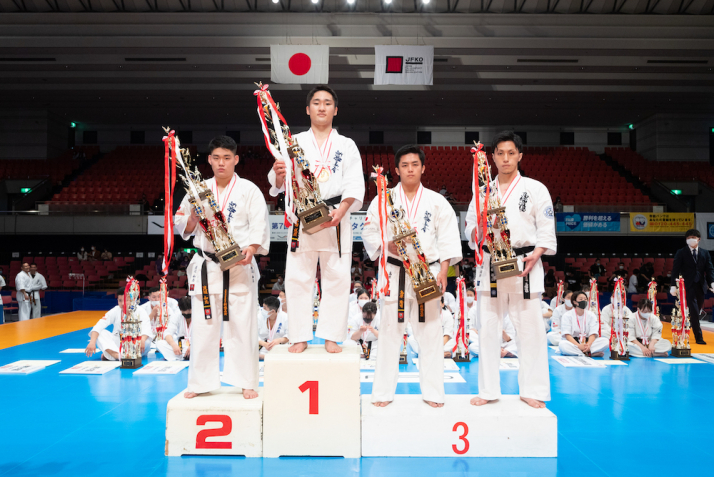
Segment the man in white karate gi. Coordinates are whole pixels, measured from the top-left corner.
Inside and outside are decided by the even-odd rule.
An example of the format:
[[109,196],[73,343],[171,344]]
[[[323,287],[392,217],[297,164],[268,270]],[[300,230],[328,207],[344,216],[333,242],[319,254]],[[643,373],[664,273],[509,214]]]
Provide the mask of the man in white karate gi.
[[554,346],[558,346],[562,338],[561,329],[561,319],[564,314],[572,310],[573,308],[571,299],[573,292],[572,290],[566,290],[563,294],[563,303],[555,308],[551,317],[551,326],[550,330],[546,335],[547,340],[549,345]]
[[[198,223],[198,217],[186,196],[175,216],[175,228],[185,240],[194,235],[194,244],[199,250],[192,259],[187,269],[189,294],[192,298],[191,350],[186,399],[221,388],[221,381],[242,389],[244,398],[256,398],[259,381],[257,333],[258,293],[259,270],[253,255],[267,255],[270,243],[268,211],[265,200],[259,188],[251,182],[238,176],[234,171],[239,159],[236,142],[228,136],[219,136],[210,141],[208,149],[208,161],[215,177],[205,180],[231,229],[234,240],[238,243],[245,258],[229,270],[222,272],[215,256],[215,250]],[[224,368],[221,380],[219,367],[219,345],[223,327]],[[215,220],[210,208],[204,207],[211,220]]]
[[377,356],[377,349],[379,337],[380,319],[380,314],[375,303],[369,300],[360,310],[359,316],[351,316],[348,328],[353,332],[349,335],[350,343],[355,343],[362,348],[361,358],[375,361]]
[[[602,308],[600,315],[600,336],[605,338],[610,339],[612,330],[613,312],[612,299],[611,303]],[[623,316],[627,319],[629,323],[633,321],[633,314],[631,310],[623,304]]]
[[[520,176],[518,165],[523,156],[522,139],[510,130],[496,135],[493,141],[493,158],[499,173],[489,186],[492,194],[499,194],[501,205],[505,207],[510,231],[510,240],[519,261],[520,275],[493,281],[489,252],[484,251],[482,265],[477,267],[475,278],[480,319],[479,340],[479,395],[470,401],[475,405],[483,405],[501,396],[499,366],[503,321],[503,317],[508,313],[515,329],[515,337],[520,365],[518,379],[521,399],[532,407],[543,408],[550,397],[550,386],[547,348],[540,304],[541,296],[544,291],[544,272],[540,256],[555,254],[557,248],[553,207],[550,194],[545,186],[536,180]],[[471,200],[464,229],[474,250],[485,232],[477,228],[475,200]]]
[[[307,349],[307,342],[313,339],[313,287],[319,262],[320,266],[322,294],[319,317],[315,335],[325,340],[325,347],[328,352],[336,353],[342,351],[338,343],[346,337],[350,288],[350,269],[352,261],[352,229],[350,221],[351,212],[360,210],[364,196],[365,186],[360,153],[353,140],[341,135],[333,127],[333,120],[338,111],[338,100],[334,90],[321,84],[308,93],[306,111],[312,126],[308,131],[294,135],[304,151],[312,172],[317,179],[321,197],[331,209],[330,214],[332,220],[321,225],[322,230],[309,234],[303,232],[301,225],[295,224],[289,229],[285,281],[286,296],[290,304],[289,324],[290,352],[299,353]],[[286,163],[278,158],[268,176],[271,186],[270,193],[273,197],[285,191]],[[296,238],[293,227],[300,227]]]
[[[161,312],[161,293],[159,287],[152,287],[147,297],[148,301],[138,307],[143,309],[150,318],[151,328],[151,334],[149,337],[149,343],[157,343],[158,331],[157,329],[160,325],[159,320]],[[167,296],[168,316],[168,321],[163,325],[168,327],[170,321],[174,319],[178,324],[181,313],[176,300]],[[163,337],[165,341],[166,336]]]
[[156,340],[156,350],[163,356],[166,361],[183,360],[189,359],[190,355],[190,337],[192,317],[192,311],[191,298],[187,296],[180,299],[177,306],[179,313],[170,313],[166,330],[164,332],[164,340]]
[[561,326],[562,338],[559,344],[560,355],[581,356],[587,355],[601,357],[609,350],[609,338],[599,337],[597,316],[587,309],[589,303],[587,294],[582,291],[577,291],[572,294],[573,309],[565,313],[561,319]]
[[[501,358],[512,358],[518,356],[517,348],[515,338],[515,329],[508,315],[505,315],[503,321],[503,325],[501,341]],[[479,356],[478,324],[475,324],[469,331],[469,353],[473,356]],[[476,313],[473,317],[477,320]]]
[[638,303],[636,312],[628,319],[629,339],[628,349],[630,356],[639,357],[664,357],[668,356],[673,346],[669,340],[662,339],[662,332],[663,326],[658,316],[653,313],[653,302],[643,297]]
[[260,359],[264,359],[266,355],[277,346],[288,344],[288,315],[284,312],[280,310],[281,306],[279,299],[273,296],[265,297],[262,308],[259,309],[258,326],[258,341],[260,349]]
[[[444,296],[442,295],[441,299],[442,303],[441,314],[442,325],[444,358],[451,358],[452,352],[456,344],[455,338],[457,330],[455,317],[445,304]],[[418,343],[413,333],[411,325],[407,325],[407,332],[408,336],[407,341],[408,345],[412,348],[413,353],[418,356],[419,354],[419,348]]]
[[[125,287],[120,287],[117,291],[117,297],[118,305],[107,312],[97,323],[89,333],[90,341],[85,350],[86,357],[91,357],[98,349],[102,354],[102,360],[115,361],[120,360],[120,345],[121,325],[123,314]],[[149,336],[151,333],[151,327],[148,316],[143,309],[137,307],[137,313],[140,321],[141,335],[141,349],[143,357],[147,356],[150,348]],[[112,333],[107,330],[108,326],[112,326]]]
[[47,289],[47,285],[45,277],[37,271],[37,265],[33,262],[30,266],[30,287],[27,291],[31,299],[31,317],[32,319],[41,317],[41,309],[42,311],[41,303],[40,292]]
[[31,286],[30,267],[29,263],[23,263],[21,270],[15,278],[16,295],[16,299],[18,303],[18,321],[25,321],[31,319],[31,314],[32,310],[30,292]]
[[[370,206],[362,236],[365,248],[371,260],[377,261],[383,253],[387,254],[386,272],[389,278],[389,294],[385,296],[381,308],[380,349],[377,359],[372,396],[372,403],[383,408],[393,401],[398,378],[399,357],[406,325],[410,322],[420,353],[419,377],[423,400],[432,407],[442,407],[445,399],[444,384],[444,346],[440,299],[433,299],[424,303],[422,307],[418,306],[411,279],[405,271],[399,254],[393,241],[392,225],[388,224],[385,231],[387,250],[383,250],[380,232],[379,197],[375,197]],[[421,183],[421,177],[425,170],[425,155],[418,146],[403,146],[395,155],[395,170],[401,181],[393,190],[395,209],[402,208],[411,227],[415,229],[429,268],[442,292],[446,290],[448,267],[461,261],[462,251],[457,221],[453,208],[440,193],[425,188]],[[408,242],[407,248],[411,261],[418,260],[412,244]],[[398,311],[398,296],[404,292],[404,312]],[[400,286],[402,275],[405,279],[402,290]],[[420,308],[424,311],[420,317]]]

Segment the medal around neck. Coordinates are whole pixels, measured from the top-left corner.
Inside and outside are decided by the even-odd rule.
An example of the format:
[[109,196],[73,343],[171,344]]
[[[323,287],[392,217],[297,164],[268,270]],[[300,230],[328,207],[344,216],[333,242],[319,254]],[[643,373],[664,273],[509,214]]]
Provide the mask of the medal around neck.
[[132,277],[128,277],[124,297],[124,306],[122,311],[122,315],[120,339],[120,350],[121,368],[135,369],[142,366],[141,335],[141,322],[138,315],[138,307],[140,296],[140,288],[138,282]]
[[324,169],[317,179],[310,169],[310,164],[296,138],[292,136],[290,129],[280,111],[279,105],[274,102],[272,96],[267,90],[268,85],[256,83],[259,89],[256,93],[259,106],[258,111],[263,127],[266,144],[277,160],[285,160],[283,156],[286,151],[291,163],[286,165],[293,172],[290,176],[291,184],[286,184],[286,192],[290,186],[294,200],[294,211],[302,224],[302,230],[309,235],[321,230],[319,226],[332,220],[329,214],[329,209],[321,197],[318,181],[327,182],[330,177],[329,173]]
[[691,357],[690,334],[690,320],[684,280],[681,276],[676,280],[677,286],[677,290],[675,306],[672,312],[671,321],[672,345],[671,357]]
[[479,230],[484,230],[485,244],[489,251],[492,266],[496,280],[507,278],[520,275],[517,258],[511,245],[508,221],[505,213],[506,209],[501,203],[498,192],[494,193],[491,189],[492,178],[489,164],[481,142],[475,142],[476,147],[471,149],[475,153],[476,173],[478,184],[478,202],[477,221]]
[[191,164],[190,153],[188,149],[181,149],[179,139],[170,128],[164,127],[167,134],[167,147],[182,169],[182,178],[189,202],[199,219],[199,224],[204,234],[211,243],[215,251],[215,255],[223,272],[232,268],[245,258],[240,247],[233,237],[231,229],[211,190],[206,184],[197,168],[190,170]]

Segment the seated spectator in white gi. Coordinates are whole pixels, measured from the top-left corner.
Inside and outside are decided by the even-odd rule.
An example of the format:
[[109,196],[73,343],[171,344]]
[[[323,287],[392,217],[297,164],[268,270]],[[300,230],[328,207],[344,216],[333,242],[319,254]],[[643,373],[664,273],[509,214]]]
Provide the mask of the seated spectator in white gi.
[[354,330],[350,339],[360,345],[362,349],[361,357],[370,360],[376,360],[377,352],[377,344],[379,336],[379,323],[380,317],[375,303],[369,300],[362,308],[360,317],[358,322],[353,321],[354,315],[350,315],[350,328]]
[[37,265],[33,262],[30,266],[30,287],[27,291],[30,296],[31,308],[31,318],[33,319],[41,317],[41,309],[42,311],[40,292],[47,289],[47,285],[45,277],[37,271]]
[[356,280],[356,281],[353,282],[353,289],[352,287],[353,292],[349,295],[349,301],[350,305],[353,302],[357,301],[357,291],[363,289],[363,287],[362,282]]
[[[90,358],[98,349],[103,353],[101,360],[120,360],[119,355],[121,324],[123,314],[124,298],[124,293],[125,289],[122,287],[117,290],[117,295],[118,305],[107,312],[97,323],[89,333],[90,341],[84,353]],[[151,333],[151,327],[149,317],[141,307],[137,307],[137,311],[141,324],[141,343],[142,357],[148,354],[150,347],[148,340]],[[113,326],[112,332],[107,331],[108,326]]]
[[546,301],[541,301],[541,308],[542,316],[544,321],[544,325],[546,332],[550,331],[551,327],[551,319],[553,312],[550,307]]
[[156,349],[167,361],[182,360],[187,360],[190,356],[190,340],[191,320],[192,316],[191,309],[191,299],[187,296],[178,300],[179,315],[170,314],[169,322],[167,328],[164,333],[164,340],[156,340]]
[[572,310],[573,306],[571,301],[573,290],[568,290],[563,293],[563,304],[559,305],[552,313],[550,325],[550,331],[545,335],[550,346],[558,346],[561,340],[561,317],[566,313]]
[[[139,306],[149,316],[151,333],[149,336],[149,347],[155,341],[158,335],[157,327],[160,327],[161,301],[161,293],[159,287],[153,287],[149,290],[148,301]],[[170,322],[171,319],[178,320],[181,315],[177,300],[167,296],[168,313]],[[163,326],[168,327],[168,321]]]
[[667,340],[661,338],[663,325],[657,316],[653,312],[653,304],[650,300],[643,298],[638,302],[637,311],[628,321],[629,337],[629,341],[628,348],[630,356],[639,357],[659,357],[668,356],[673,345]]
[[281,311],[287,313],[287,308],[286,295],[284,291],[280,291],[278,298],[281,304]]
[[286,313],[280,310],[280,300],[272,295],[264,299],[263,306],[259,311],[258,324],[259,354],[259,358],[263,359],[275,346],[287,344],[289,340],[287,336],[288,330],[288,317]]
[[[441,301],[442,308],[441,310],[441,314],[443,334],[444,352],[444,358],[450,358],[455,344],[455,320],[454,316],[445,304],[445,299],[442,294]],[[407,329],[408,336],[407,341],[408,345],[412,348],[414,354],[418,356],[419,352],[418,342],[413,335],[410,324],[408,324]]]
[[371,301],[370,298],[369,293],[366,289],[358,288],[360,289],[355,289],[356,301],[350,302],[348,309],[348,326],[346,338],[344,342],[346,344],[353,345],[358,343],[352,340],[352,336],[356,329],[360,327],[362,322],[362,309],[365,304]]
[[587,309],[589,303],[587,294],[582,291],[575,291],[572,296],[573,309],[563,314],[560,324],[562,336],[559,346],[561,355],[582,356],[604,356],[605,351],[609,349],[609,339],[599,337],[597,317]]
[[277,281],[273,284],[272,289],[274,291],[283,291],[285,290],[285,286],[284,282],[283,277],[282,275],[277,275]]
[[457,302],[455,297],[451,292],[445,291],[442,296],[442,309],[444,304],[448,310],[453,314],[457,308]]
[[[507,313],[504,317],[501,341],[501,358],[510,358],[517,357],[517,347],[515,339],[515,329]],[[469,353],[473,356],[478,356],[479,352],[479,339],[477,334],[478,324],[476,323],[469,333]],[[477,320],[478,319],[475,312],[472,316]]]
[[[608,339],[609,340],[611,336],[612,323],[613,319],[612,301],[611,299],[611,303],[607,305],[601,310],[600,317],[600,336]],[[633,314],[627,306],[623,306],[623,311],[624,317],[632,322]]]

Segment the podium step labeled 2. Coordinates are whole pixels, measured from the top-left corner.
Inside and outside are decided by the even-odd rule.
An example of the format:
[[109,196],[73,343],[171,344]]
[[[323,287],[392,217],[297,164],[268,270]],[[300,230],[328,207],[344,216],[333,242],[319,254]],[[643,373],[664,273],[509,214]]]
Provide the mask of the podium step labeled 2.
[[519,396],[504,395],[496,402],[477,407],[470,404],[471,395],[446,395],[445,405],[441,408],[432,408],[423,402],[421,395],[405,395],[397,394],[394,401],[385,408],[377,408],[371,404],[369,394],[362,397],[362,456],[435,457],[557,457],[557,418],[549,409],[535,409],[520,400]]
[[258,389],[259,395],[256,399],[244,400],[241,388],[223,387],[216,391],[187,399],[183,397],[183,391],[170,400],[167,407],[166,447],[165,452],[167,456],[194,455],[244,455],[248,457],[262,457],[262,389]]
[[323,345],[311,345],[301,354],[288,353],[287,347],[276,347],[265,358],[264,383],[263,457],[293,456],[342,456],[348,458],[360,458],[360,367],[359,362],[360,348],[345,346],[342,352],[334,354],[326,352]]

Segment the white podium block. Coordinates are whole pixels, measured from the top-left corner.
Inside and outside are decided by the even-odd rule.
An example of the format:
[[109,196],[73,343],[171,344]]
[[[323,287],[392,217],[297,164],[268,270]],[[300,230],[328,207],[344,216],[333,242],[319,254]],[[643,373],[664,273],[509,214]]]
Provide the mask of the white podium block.
[[288,353],[287,347],[276,347],[265,357],[264,376],[263,457],[296,456],[342,456],[348,458],[360,458],[360,380],[359,347],[343,347],[343,352],[334,354],[326,352],[323,345],[311,345],[301,354]]
[[470,404],[471,395],[446,395],[445,405],[441,408],[432,408],[422,401],[422,395],[404,395],[398,394],[389,406],[382,408],[372,406],[369,395],[362,396],[362,456],[438,457],[557,457],[557,418],[549,409],[535,409],[520,400],[519,396],[504,395],[496,402],[477,407]]
[[247,400],[243,398],[241,388],[223,387],[216,391],[187,399],[183,397],[184,391],[172,398],[167,405],[166,442],[165,451],[166,456],[195,455],[244,455],[248,457],[262,457],[262,389],[258,389],[259,397]]

